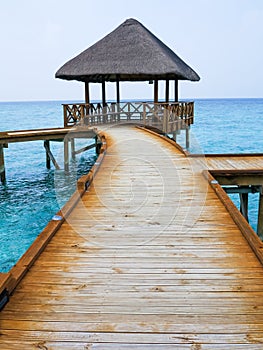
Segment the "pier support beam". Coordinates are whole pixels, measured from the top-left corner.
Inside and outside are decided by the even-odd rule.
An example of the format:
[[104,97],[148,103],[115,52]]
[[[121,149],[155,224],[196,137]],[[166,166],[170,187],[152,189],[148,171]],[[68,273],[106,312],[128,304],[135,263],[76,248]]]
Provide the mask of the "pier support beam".
[[68,139],[64,139],[64,170],[67,174],[69,171],[69,144]]
[[73,160],[77,159],[76,158],[75,154],[76,156],[75,147],[75,139],[73,138],[72,137],[70,141],[71,143],[71,155]]
[[240,211],[241,213],[245,218],[249,223],[248,214],[248,193],[241,193],[243,192],[239,193],[240,201]]
[[190,126],[186,125],[185,124],[186,141],[186,149],[188,150],[190,147]]
[[60,170],[60,168],[53,155],[50,148],[50,142],[49,140],[45,140],[44,143],[44,147],[46,151],[46,165],[47,169],[50,169],[51,167],[51,160],[54,166],[55,166],[56,170]]
[[3,148],[4,148],[2,144],[0,146],[0,179],[3,184],[6,182],[5,166],[4,161],[4,152]]

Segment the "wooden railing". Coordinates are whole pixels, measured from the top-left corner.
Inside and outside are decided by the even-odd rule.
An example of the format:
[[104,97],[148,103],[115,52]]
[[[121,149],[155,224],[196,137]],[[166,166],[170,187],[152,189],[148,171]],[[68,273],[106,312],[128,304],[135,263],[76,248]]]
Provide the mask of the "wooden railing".
[[63,104],[64,114],[64,126],[67,127],[77,124],[81,125],[94,126],[102,124],[107,124],[131,122],[138,124],[157,128],[166,133],[172,133],[177,132],[183,129],[187,129],[194,122],[194,102],[159,103],[156,104],[151,102],[123,102],[119,104],[115,103],[108,103],[103,106],[101,103],[79,104]]

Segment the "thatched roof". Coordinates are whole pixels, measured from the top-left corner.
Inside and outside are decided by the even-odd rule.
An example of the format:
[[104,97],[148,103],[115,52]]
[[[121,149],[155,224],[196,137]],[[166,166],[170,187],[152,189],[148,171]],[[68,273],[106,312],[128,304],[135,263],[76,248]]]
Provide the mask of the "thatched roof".
[[128,19],[113,31],[102,39],[62,66],[56,73],[56,78],[71,80],[77,80],[87,82],[118,81],[143,81],[157,79],[159,80],[172,79],[197,81],[200,79],[196,72],[193,70],[168,47],[139,22],[134,19]]

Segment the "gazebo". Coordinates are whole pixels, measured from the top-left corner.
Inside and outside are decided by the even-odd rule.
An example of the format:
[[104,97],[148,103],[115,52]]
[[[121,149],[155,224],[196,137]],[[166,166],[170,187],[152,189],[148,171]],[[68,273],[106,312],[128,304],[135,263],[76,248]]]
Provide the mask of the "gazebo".
[[169,80],[175,80],[174,102],[178,102],[178,80],[184,80],[197,81],[200,79],[196,72],[190,67],[168,47],[137,20],[133,19],[128,19],[110,33],[93,45],[63,65],[56,73],[56,78],[81,81],[85,83],[85,102],[90,103],[89,83],[101,83],[102,89],[102,106],[106,105],[106,95],[105,82],[116,82],[116,102],[120,104],[120,82],[125,81],[146,81],[150,83],[154,82],[154,103],[158,103],[158,81],[165,80],[165,102],[169,102]]

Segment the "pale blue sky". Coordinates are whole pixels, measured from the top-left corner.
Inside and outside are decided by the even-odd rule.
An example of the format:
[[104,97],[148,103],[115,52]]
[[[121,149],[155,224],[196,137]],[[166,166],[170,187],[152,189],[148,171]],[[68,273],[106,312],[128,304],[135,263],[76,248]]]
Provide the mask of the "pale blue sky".
[[[135,0],[131,1],[117,0],[0,0],[1,19],[0,24],[0,48],[1,52],[0,61],[0,101],[31,100],[83,100],[83,83],[55,79],[54,74],[61,65],[106,35],[128,18],[136,18],[173,50],[201,76],[201,82],[179,82],[179,98],[248,97],[263,97],[262,89],[263,81],[262,63],[263,59],[263,0]],[[154,86],[144,83],[121,83],[121,98],[152,98]],[[100,98],[99,84],[92,84],[91,89],[92,100]],[[107,84],[107,97],[114,100],[115,90],[111,84]]]

